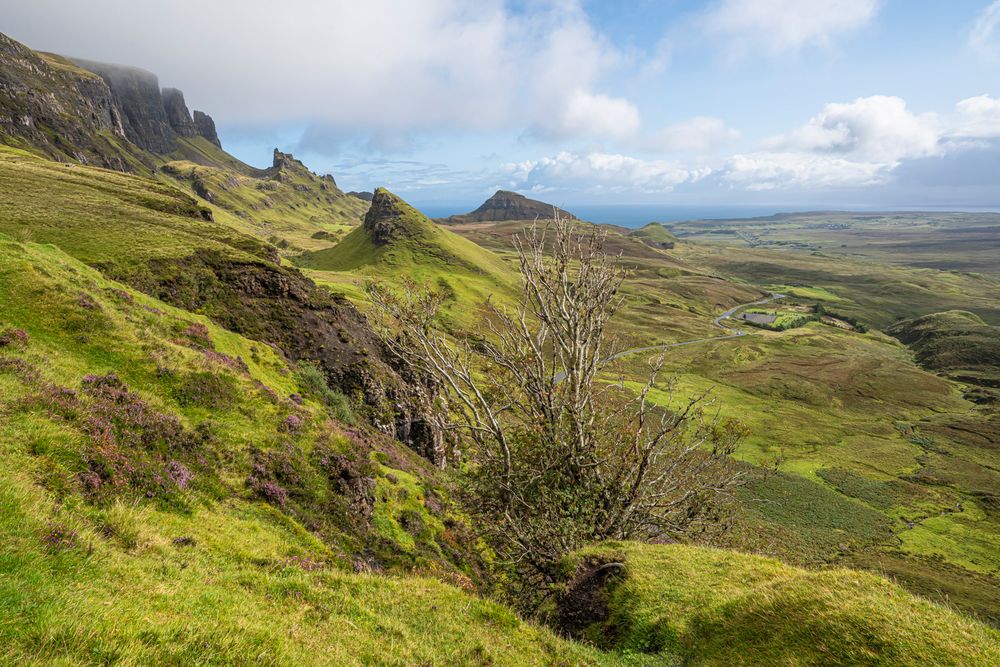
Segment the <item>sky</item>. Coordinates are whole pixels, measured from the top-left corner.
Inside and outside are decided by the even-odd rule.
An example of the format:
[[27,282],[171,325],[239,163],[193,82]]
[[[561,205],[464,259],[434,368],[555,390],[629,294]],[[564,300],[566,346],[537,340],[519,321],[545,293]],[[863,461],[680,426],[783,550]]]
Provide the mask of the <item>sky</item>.
[[293,153],[318,173],[332,173],[345,191],[386,186],[417,204],[462,206],[479,202],[499,188],[514,190],[558,204],[750,205],[807,208],[1000,208],[1000,0],[643,0],[608,2],[593,0],[238,0],[78,0],[0,0],[0,31],[36,49],[142,67],[158,74],[162,85],[183,89],[189,106],[212,114],[226,149],[253,165],[267,166],[274,146]]

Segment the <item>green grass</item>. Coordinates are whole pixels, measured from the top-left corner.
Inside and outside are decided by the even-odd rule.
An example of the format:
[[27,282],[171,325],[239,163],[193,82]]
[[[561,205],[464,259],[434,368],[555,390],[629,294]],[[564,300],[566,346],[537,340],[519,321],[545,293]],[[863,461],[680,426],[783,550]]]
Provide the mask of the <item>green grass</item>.
[[465,324],[470,324],[478,317],[480,304],[490,298],[507,302],[516,287],[516,277],[510,265],[500,256],[436,224],[399,198],[387,193],[395,209],[387,223],[395,230],[391,239],[383,243],[376,243],[366,226],[355,228],[333,247],[315,252],[306,253],[294,259],[297,265],[310,270],[309,275],[321,283],[344,292],[350,297],[363,299],[358,287],[366,280],[398,281],[405,277],[424,287],[436,290],[446,295],[444,306],[445,314]]
[[598,562],[623,560],[627,573],[607,594],[608,620],[591,627],[587,634],[603,647],[629,653],[656,654],[680,664],[701,665],[945,665],[994,664],[1000,660],[1000,633],[941,606],[913,596],[885,579],[866,573],[843,569],[816,572],[791,567],[774,560],[718,550],[677,545],[642,545],[630,543],[610,543],[576,553],[567,564],[568,572],[589,558]]
[[665,226],[659,223],[651,223],[631,232],[630,236],[638,238],[652,245],[672,248],[678,241],[677,237],[672,234]]
[[[412,664],[416,663],[601,664],[602,656],[518,619],[511,611],[443,582],[447,579],[469,587],[469,577],[453,563],[471,563],[461,539],[462,524],[428,466],[401,447],[370,435],[347,436],[298,383],[296,374],[273,349],[218,328],[203,317],[174,308],[116,284],[53,247],[0,239],[0,330],[24,329],[27,343],[0,347],[0,535],[0,662],[24,664],[190,664]],[[103,500],[91,500],[80,484],[93,439],[76,418],[23,402],[50,383],[78,390],[83,376],[114,371],[156,411],[177,417],[189,430],[211,422],[214,482],[197,481],[173,502],[149,500],[125,487]],[[301,482],[289,481],[289,511],[253,498],[245,483],[257,450],[271,451],[280,460],[293,450],[307,453],[330,441],[334,452],[374,447],[372,526],[367,528],[323,489],[304,458],[288,458],[301,472]],[[224,379],[231,392],[225,402],[178,400],[176,380],[194,372]],[[388,567],[386,575],[353,573],[352,559],[374,554],[371,567]],[[37,367],[42,377],[26,383],[8,365],[17,359]],[[300,415],[305,427],[291,435],[282,435],[282,423],[291,412]],[[201,349],[244,359],[245,371],[220,362]],[[296,405],[289,396],[304,392],[305,404]],[[56,544],[48,536],[55,531],[64,537]],[[429,495],[439,500],[432,512]]]
[[256,170],[239,163],[223,151],[203,139],[183,139],[178,143],[177,159],[166,163],[160,169],[160,178],[210,203],[215,211],[217,219],[238,230],[271,241],[289,256],[307,250],[317,250],[329,247],[332,239],[341,237],[359,224],[367,208],[367,203],[355,197],[347,196],[331,181],[317,176],[299,163],[288,162],[278,169]]
[[136,176],[76,165],[51,162],[10,148],[0,147],[0,179],[5,184],[0,199],[0,232],[16,239],[56,245],[86,263],[112,265],[122,270],[136,269],[152,259],[185,257],[199,250],[214,250],[232,258],[253,261],[269,253],[265,243],[220,224],[205,220],[201,216],[203,205],[174,187]]

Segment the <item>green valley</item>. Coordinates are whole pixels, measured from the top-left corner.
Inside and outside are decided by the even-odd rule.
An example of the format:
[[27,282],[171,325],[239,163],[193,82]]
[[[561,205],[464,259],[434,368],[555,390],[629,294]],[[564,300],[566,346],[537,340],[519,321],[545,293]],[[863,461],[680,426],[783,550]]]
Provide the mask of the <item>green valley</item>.
[[1000,284],[996,213],[802,213],[762,218],[620,225],[594,224],[544,202],[501,189],[470,213],[432,219],[386,187],[351,193],[276,147],[270,167],[251,167],[224,149],[213,120],[147,71],[39,52],[0,36],[0,664],[508,665],[1000,665]]

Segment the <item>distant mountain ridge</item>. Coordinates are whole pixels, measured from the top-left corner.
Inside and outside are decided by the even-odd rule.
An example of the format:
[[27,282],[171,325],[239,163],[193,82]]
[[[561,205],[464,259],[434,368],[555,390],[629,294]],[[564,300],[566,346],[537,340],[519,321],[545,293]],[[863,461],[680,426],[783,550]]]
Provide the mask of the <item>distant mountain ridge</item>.
[[156,75],[140,68],[37,52],[0,33],[0,145],[5,144],[58,161],[91,165],[166,181],[235,216],[231,223],[290,251],[322,246],[322,237],[358,224],[369,204],[361,197],[346,196],[337,186],[332,176],[314,174],[292,155],[275,149],[272,166],[255,169],[223,150],[213,118],[203,111],[189,111],[183,92],[175,88],[161,88]]
[[555,213],[564,218],[577,219],[574,215],[551,204],[529,198],[513,191],[498,190],[495,194],[485,201],[480,207],[469,213],[452,216],[438,220],[446,224],[459,224],[477,222],[498,222],[518,220],[551,219]]

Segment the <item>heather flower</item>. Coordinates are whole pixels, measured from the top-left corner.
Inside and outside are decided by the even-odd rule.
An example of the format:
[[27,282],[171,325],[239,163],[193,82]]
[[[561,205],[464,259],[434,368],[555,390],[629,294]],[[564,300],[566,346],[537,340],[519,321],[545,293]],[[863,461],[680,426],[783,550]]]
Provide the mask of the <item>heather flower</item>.
[[61,550],[70,549],[76,546],[78,539],[78,533],[65,525],[57,522],[50,522],[43,533],[41,539],[44,544],[51,550]]
[[201,348],[200,350],[204,355],[208,359],[236,371],[249,374],[249,367],[241,357],[232,357],[208,348]]
[[76,417],[79,406],[79,402],[77,394],[74,390],[51,383],[47,383],[38,391],[23,398],[21,402],[22,409],[30,409],[43,411],[49,417],[55,419],[67,419],[71,420]]
[[182,335],[206,345],[210,345],[209,329],[205,324],[199,323],[192,323],[182,331]]
[[38,370],[24,360],[19,358],[12,358],[0,357],[0,372],[8,372],[16,376],[25,384],[33,384],[39,381],[41,376]]
[[257,496],[270,503],[284,508],[288,498],[288,491],[275,482],[271,481],[263,481],[255,485],[254,490]]
[[25,330],[17,328],[9,328],[0,332],[0,348],[7,348],[23,350],[28,344],[30,338]]
[[194,476],[192,472],[183,464],[177,461],[173,460],[166,465],[166,471],[169,478],[181,489],[186,489],[189,485]]
[[82,293],[77,300],[77,305],[85,309],[92,310],[99,308],[98,304],[94,301],[92,297],[85,293]]
[[115,288],[106,288],[106,292],[115,298],[119,300],[123,301],[127,303],[133,303],[134,299],[130,293],[124,290]]
[[284,565],[287,567],[296,567],[308,572],[320,570],[324,567],[324,562],[316,561],[305,557],[293,556],[284,561]]
[[299,432],[302,429],[304,422],[301,416],[292,413],[285,418],[279,428],[283,432],[294,434]]

